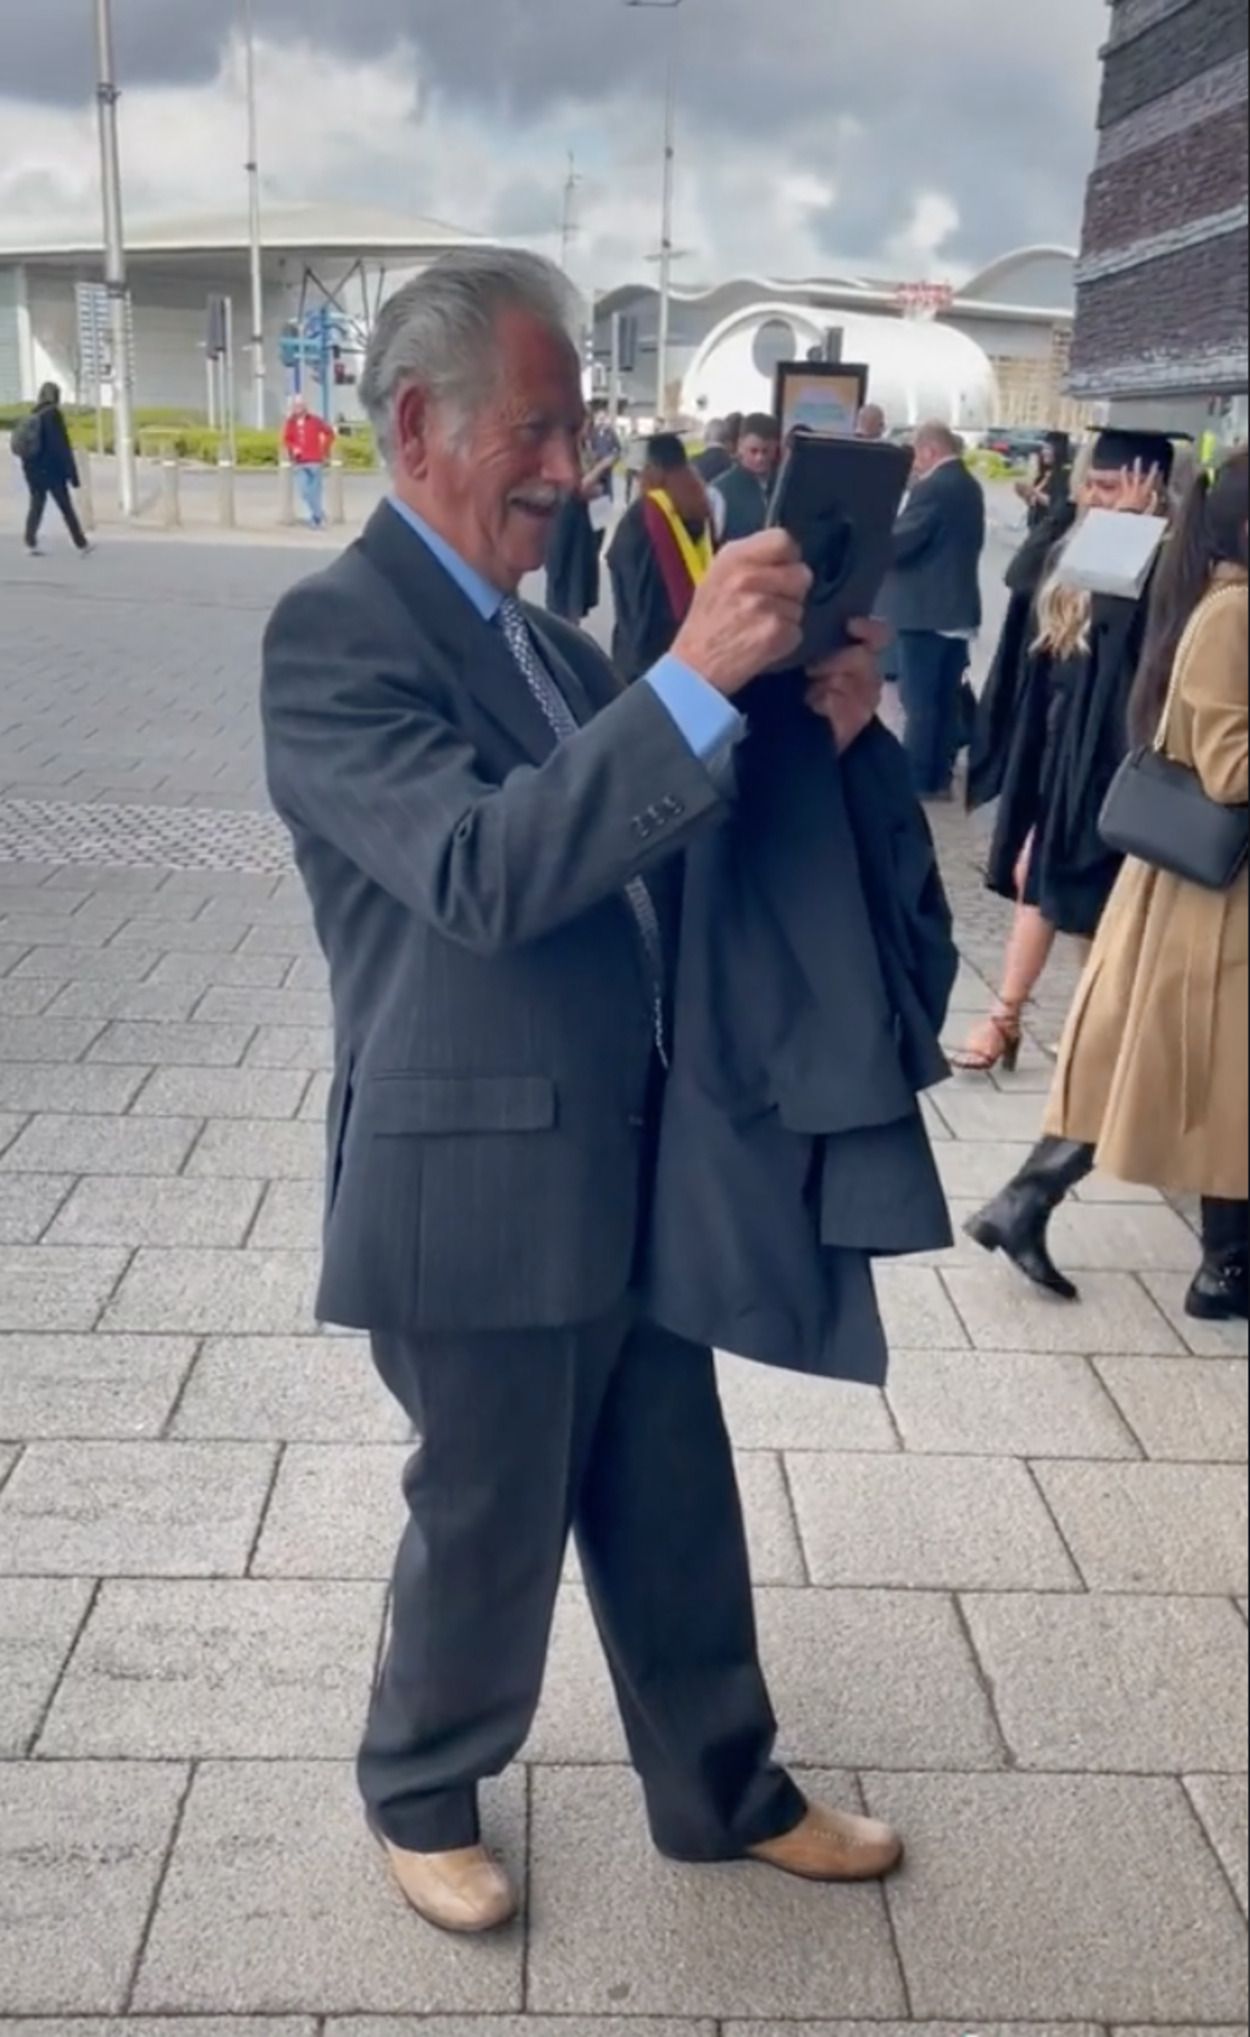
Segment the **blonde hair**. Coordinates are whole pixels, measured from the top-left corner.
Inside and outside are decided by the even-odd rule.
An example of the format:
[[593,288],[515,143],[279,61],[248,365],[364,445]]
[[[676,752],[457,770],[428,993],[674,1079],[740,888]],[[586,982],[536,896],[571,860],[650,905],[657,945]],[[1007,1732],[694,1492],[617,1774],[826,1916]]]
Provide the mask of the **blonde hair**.
[[1063,584],[1057,573],[1052,573],[1039,596],[1037,604],[1038,633],[1031,647],[1034,652],[1045,652],[1061,660],[1087,654],[1091,647],[1092,602],[1089,592]]

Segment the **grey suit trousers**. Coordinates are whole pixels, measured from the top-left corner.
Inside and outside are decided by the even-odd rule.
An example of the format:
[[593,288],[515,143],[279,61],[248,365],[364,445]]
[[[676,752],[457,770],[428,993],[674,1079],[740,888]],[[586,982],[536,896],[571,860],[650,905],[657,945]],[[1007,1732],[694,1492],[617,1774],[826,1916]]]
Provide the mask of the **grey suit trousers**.
[[693,1862],[731,1859],[798,1824],[804,1800],[773,1760],[776,1727],[759,1663],[741,1504],[711,1354],[637,1321],[632,1302],[604,1322],[567,1331],[438,1338],[374,1337],[377,1368],[425,1438],[404,1480],[411,1518],[396,1563],[392,1638],[377,1684],[359,1764],[360,1784],[373,1826],[398,1846],[425,1853],[469,1847],[479,1838],[477,1785],[512,1762],[527,1738],[539,1702],[554,1608],[570,1531],[574,1534],[657,1846],[668,1856]]

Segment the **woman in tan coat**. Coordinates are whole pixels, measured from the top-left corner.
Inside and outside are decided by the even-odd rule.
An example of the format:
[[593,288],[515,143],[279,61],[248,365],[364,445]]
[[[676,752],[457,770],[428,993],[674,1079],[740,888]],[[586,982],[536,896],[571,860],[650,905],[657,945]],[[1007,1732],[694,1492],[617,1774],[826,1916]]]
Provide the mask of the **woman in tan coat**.
[[[1245,868],[1229,892],[1213,892],[1129,858],[1108,906],[1067,1027],[1047,1120],[1049,1180],[1063,1182],[1058,1194],[1027,1170],[970,1227],[983,1243],[1006,1251],[1026,1270],[1050,1266],[1044,1231],[1063,1193],[1097,1165],[1120,1179],[1203,1198],[1204,1260],[1186,1306],[1202,1319],[1245,1318],[1250,1311],[1250,1073],[1250,877]],[[1148,638],[1132,702],[1135,740],[1154,741],[1166,714],[1165,745],[1168,756],[1196,771],[1209,798],[1239,807],[1250,799],[1250,457],[1244,448],[1231,456],[1214,482],[1199,476],[1158,577]],[[1061,1277],[1041,1284],[1076,1293]]]

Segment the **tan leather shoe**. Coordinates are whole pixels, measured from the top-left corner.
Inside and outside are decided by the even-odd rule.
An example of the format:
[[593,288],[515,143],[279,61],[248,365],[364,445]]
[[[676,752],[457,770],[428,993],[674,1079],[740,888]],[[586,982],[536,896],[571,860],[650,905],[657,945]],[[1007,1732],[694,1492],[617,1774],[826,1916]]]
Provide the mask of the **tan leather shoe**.
[[427,1922],[445,1932],[461,1935],[478,1935],[497,1930],[511,1922],[519,1912],[519,1897],[503,1867],[482,1847],[429,1855],[405,1851],[383,1839],[382,1846],[397,1885],[410,1906]]
[[791,1876],[819,1883],[853,1883],[885,1879],[896,1871],[905,1856],[901,1836],[883,1823],[817,1805],[810,1807],[803,1821],[791,1833],[751,1850],[750,1858]]

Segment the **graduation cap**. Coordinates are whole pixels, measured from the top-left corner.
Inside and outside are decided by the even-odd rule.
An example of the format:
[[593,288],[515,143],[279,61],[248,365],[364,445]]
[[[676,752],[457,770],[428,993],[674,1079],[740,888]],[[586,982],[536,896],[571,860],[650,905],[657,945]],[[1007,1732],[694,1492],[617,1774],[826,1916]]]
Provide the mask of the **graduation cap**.
[[1092,459],[1093,469],[1104,471],[1131,470],[1139,461],[1144,474],[1156,467],[1164,483],[1170,480],[1176,456],[1174,442],[1164,434],[1111,428],[1102,432],[1096,439]]

